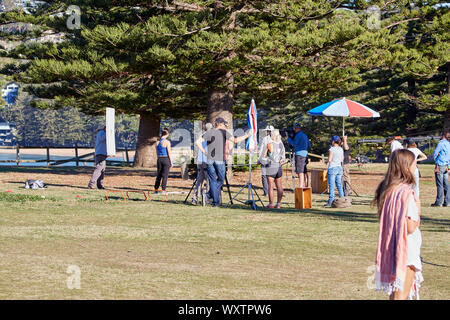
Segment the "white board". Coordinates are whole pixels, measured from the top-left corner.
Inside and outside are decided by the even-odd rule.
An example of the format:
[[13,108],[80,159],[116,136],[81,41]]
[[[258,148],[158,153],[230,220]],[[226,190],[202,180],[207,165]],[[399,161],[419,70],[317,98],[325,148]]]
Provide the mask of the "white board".
[[106,108],[106,138],[107,152],[107,156],[115,156],[116,152],[115,135],[115,109],[113,108]]

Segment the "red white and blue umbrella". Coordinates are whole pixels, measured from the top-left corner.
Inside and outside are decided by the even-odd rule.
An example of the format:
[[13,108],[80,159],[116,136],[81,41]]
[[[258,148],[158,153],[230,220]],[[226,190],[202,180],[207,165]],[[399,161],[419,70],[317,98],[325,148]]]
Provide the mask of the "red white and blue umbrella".
[[252,135],[248,138],[246,145],[246,149],[250,151],[253,151],[257,150],[257,114],[256,105],[254,99],[252,99],[251,102],[247,115],[248,127],[253,130],[253,131]]
[[343,117],[343,135],[345,135],[344,122],[345,117],[355,117],[372,118],[376,118],[381,117],[379,113],[357,102],[344,98],[339,100],[335,100],[321,105],[315,108],[308,111],[308,114],[314,116],[332,116]]

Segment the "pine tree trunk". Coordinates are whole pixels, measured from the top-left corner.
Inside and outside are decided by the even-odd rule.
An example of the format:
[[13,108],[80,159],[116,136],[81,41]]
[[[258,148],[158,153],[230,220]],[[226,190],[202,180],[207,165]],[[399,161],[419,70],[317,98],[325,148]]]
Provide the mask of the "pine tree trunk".
[[[234,82],[234,78],[231,72],[227,72],[226,74],[220,77],[215,82],[221,84],[221,87],[214,87],[210,89],[208,96],[207,117],[207,121],[214,125],[215,120],[220,117],[228,122],[228,129],[231,134],[233,134],[233,113],[234,95],[233,88]],[[228,181],[232,181],[232,154],[226,163],[228,164],[227,175]]]
[[214,122],[217,118],[221,117],[228,122],[228,127],[232,129],[233,125],[233,102],[234,104],[233,95],[233,91],[232,87],[233,79],[231,73],[226,73],[228,74],[221,78],[224,82],[229,84],[226,89],[216,88],[210,89],[208,98],[207,115],[207,122],[214,124]]
[[159,136],[160,126],[160,119],[152,115],[146,113],[140,114],[140,119],[138,135],[135,158],[133,166],[147,168],[156,166],[157,158],[155,145],[156,145]]

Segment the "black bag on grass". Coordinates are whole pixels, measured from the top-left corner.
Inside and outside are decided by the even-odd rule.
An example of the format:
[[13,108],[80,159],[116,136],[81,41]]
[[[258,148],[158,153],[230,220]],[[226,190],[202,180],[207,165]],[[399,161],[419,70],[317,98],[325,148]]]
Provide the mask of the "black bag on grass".
[[41,180],[33,180],[27,179],[25,183],[25,189],[42,189],[47,188],[47,185]]

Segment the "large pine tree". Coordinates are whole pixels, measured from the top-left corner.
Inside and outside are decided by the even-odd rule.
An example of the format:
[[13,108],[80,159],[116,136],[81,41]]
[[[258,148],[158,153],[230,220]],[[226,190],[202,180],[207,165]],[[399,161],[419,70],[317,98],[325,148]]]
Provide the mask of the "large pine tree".
[[[329,50],[354,38],[365,31],[360,23],[349,23],[333,14],[337,8],[343,5],[343,1],[183,1],[115,1],[83,0],[70,3],[81,7],[81,30],[66,30],[67,16],[50,18],[49,13],[64,12],[66,7],[62,1],[53,1],[33,18],[34,23],[39,22],[41,32],[47,28],[66,32],[68,41],[58,44],[22,45],[9,55],[32,59],[26,70],[18,75],[17,79],[32,84],[31,91],[38,98],[52,99],[54,106],[72,105],[92,114],[102,113],[105,107],[115,107],[118,112],[140,114],[140,125],[135,166],[151,166],[155,161],[153,145],[158,137],[160,118],[199,117],[206,113],[208,122],[220,116],[232,123],[233,112],[240,112],[252,96],[260,101],[283,98],[299,92],[314,92],[338,83],[358,70],[350,65],[343,65],[340,55]],[[314,62],[322,51],[327,51],[329,66],[318,69]],[[30,20],[30,17],[14,14],[9,17],[15,20]]]
[[[181,1],[97,0],[73,0],[70,4],[79,6],[81,14],[81,30],[68,30],[66,22],[74,16],[58,16],[68,8],[64,1],[50,1],[50,6],[43,8],[32,17],[15,13],[3,16],[3,21],[28,21],[40,26],[33,31],[33,36],[48,29],[66,32],[66,41],[58,44],[26,44],[8,53],[13,57],[29,59],[30,63],[16,70],[18,80],[31,84],[30,90],[37,98],[51,99],[53,106],[75,106],[87,113],[96,114],[102,113],[106,107],[115,107],[118,113],[140,114],[140,123],[135,161],[135,166],[149,166],[155,163],[154,147],[159,131],[160,120],[164,118],[184,118],[205,117],[209,122],[220,116],[232,122],[233,114],[245,110],[251,97],[256,97],[259,106],[275,102],[285,106],[288,100],[319,101],[353,90],[364,90],[364,76],[383,69],[397,67],[405,77],[410,77],[414,68],[432,57],[430,70],[434,72],[445,58],[445,37],[438,40],[432,51],[423,46],[417,59],[414,55],[414,48],[408,48],[400,38],[404,37],[408,22],[415,22],[427,15],[426,10],[439,1],[425,1],[300,0],[271,1],[267,0],[244,1],[188,0]],[[389,12],[389,24],[374,30],[367,29],[367,16],[361,13],[371,5],[376,5],[384,12]],[[408,6],[412,2],[417,3],[421,12],[418,17]],[[436,16],[436,28],[444,29],[448,25]],[[295,111],[305,113],[305,106],[301,106]],[[432,72],[427,72],[427,77],[433,77]],[[412,58],[414,66],[408,65]]]

